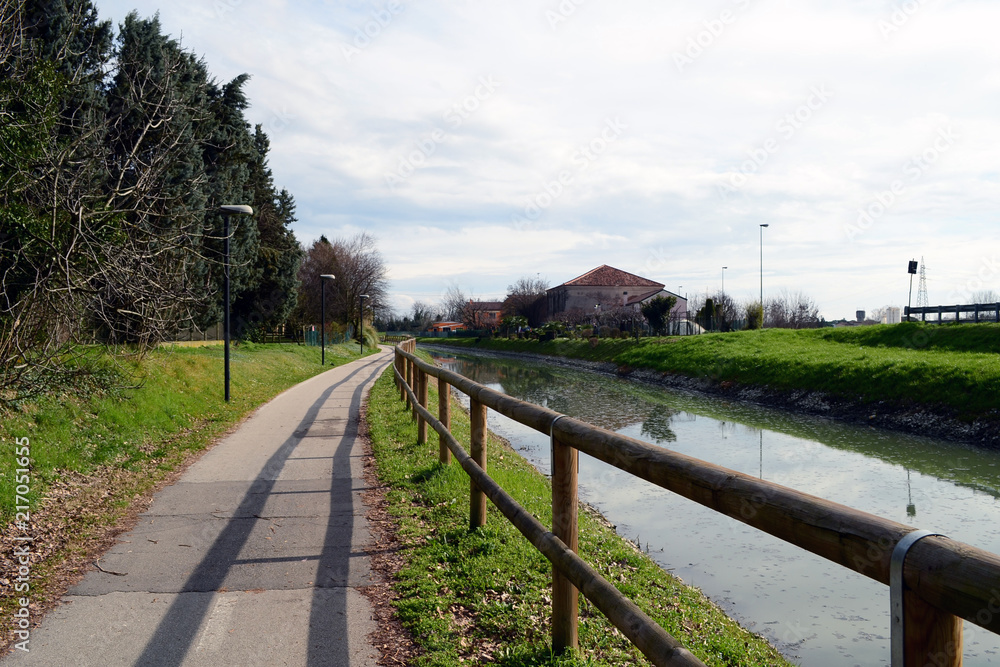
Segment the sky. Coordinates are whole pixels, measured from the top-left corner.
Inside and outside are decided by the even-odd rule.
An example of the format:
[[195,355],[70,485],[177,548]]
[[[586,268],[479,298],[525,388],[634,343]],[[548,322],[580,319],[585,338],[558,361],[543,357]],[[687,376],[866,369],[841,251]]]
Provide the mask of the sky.
[[[436,304],[451,285],[478,299],[499,299],[520,276],[539,277],[554,287],[604,263],[652,279],[688,297],[724,290],[741,301],[799,291],[813,299],[826,319],[854,318],[856,310],[906,305],[910,287],[908,260],[924,260],[929,305],[971,303],[976,292],[1000,289],[1000,247],[996,221],[1000,195],[997,146],[1000,141],[1000,3],[954,0],[834,1],[744,0],[654,2],[646,0],[398,0],[367,2],[264,0],[95,0],[102,17],[119,23],[131,9],[146,17],[158,12],[164,30],[203,59],[220,83],[248,72],[249,121],[263,125],[271,140],[270,162],[277,186],[289,189],[298,204],[295,234],[304,243],[366,231],[375,236],[389,272],[391,305],[402,313],[416,301]],[[919,275],[911,297],[917,303]]]

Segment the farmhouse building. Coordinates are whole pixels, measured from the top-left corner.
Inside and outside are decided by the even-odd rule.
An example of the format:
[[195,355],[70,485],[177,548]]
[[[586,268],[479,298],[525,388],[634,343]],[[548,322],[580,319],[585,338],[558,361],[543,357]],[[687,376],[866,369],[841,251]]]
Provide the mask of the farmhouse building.
[[591,317],[597,312],[604,312],[627,308],[638,310],[643,303],[658,296],[675,296],[677,301],[670,315],[671,319],[684,319],[687,313],[687,301],[681,296],[664,289],[664,284],[606,265],[602,265],[578,277],[547,290],[548,315],[550,319],[569,319]]

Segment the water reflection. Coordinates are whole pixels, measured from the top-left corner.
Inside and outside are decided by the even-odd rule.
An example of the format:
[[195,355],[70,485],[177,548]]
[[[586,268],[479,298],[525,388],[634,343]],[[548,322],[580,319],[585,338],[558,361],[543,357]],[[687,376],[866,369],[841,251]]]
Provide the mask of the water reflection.
[[[444,360],[451,369],[508,394],[670,449],[904,523],[935,531],[1000,554],[1000,453],[789,413],[678,392],[546,364],[462,356]],[[769,638],[790,657],[809,665],[888,665],[888,588],[583,455],[580,464],[581,497],[598,507],[629,539],[639,539],[660,564],[702,589],[741,622]],[[489,426],[504,436],[542,471],[549,471],[549,438],[490,412]],[[1000,638],[966,623],[965,665],[1000,664]]]

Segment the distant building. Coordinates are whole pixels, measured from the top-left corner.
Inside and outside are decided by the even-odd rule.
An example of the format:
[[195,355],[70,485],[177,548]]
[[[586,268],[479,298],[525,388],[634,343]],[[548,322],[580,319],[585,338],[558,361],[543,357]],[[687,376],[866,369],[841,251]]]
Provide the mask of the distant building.
[[687,312],[687,300],[680,296],[665,289],[663,284],[607,265],[603,265],[547,291],[548,319],[571,319],[575,317],[587,317],[599,312],[629,307],[637,309],[645,302],[658,296],[674,296],[678,300],[671,312],[671,319],[685,319]]
[[435,332],[447,332],[465,330],[466,326],[460,322],[452,322],[445,321],[441,322],[437,322],[431,325],[428,331]]
[[886,314],[883,318],[883,323],[890,324],[897,324],[901,322],[901,309],[898,307],[888,307],[886,313]]
[[476,329],[494,329],[499,327],[502,316],[503,302],[499,301],[478,301],[470,300],[466,307],[465,318],[466,322]]

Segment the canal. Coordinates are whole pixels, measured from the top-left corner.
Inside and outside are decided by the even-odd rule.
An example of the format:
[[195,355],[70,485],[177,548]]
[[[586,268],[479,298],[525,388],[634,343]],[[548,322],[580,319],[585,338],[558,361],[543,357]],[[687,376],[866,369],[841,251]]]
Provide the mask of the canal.
[[[932,530],[992,552],[1000,554],[1000,452],[858,426],[649,385],[541,362],[466,355],[455,356],[440,347],[432,353],[443,366],[507,394],[629,436],[916,527]],[[889,665],[889,588],[586,456],[580,455],[580,498],[599,509],[623,537],[639,543],[661,566],[700,589],[745,626],[767,638],[795,663],[812,666]],[[505,438],[542,472],[549,473],[548,437],[490,411],[489,428]],[[1000,665],[1000,637],[965,622],[965,666]]]

